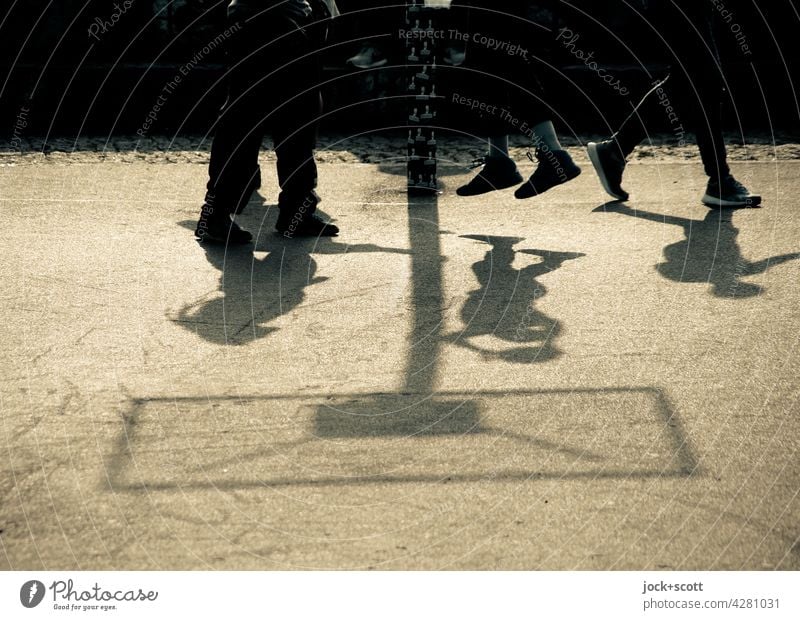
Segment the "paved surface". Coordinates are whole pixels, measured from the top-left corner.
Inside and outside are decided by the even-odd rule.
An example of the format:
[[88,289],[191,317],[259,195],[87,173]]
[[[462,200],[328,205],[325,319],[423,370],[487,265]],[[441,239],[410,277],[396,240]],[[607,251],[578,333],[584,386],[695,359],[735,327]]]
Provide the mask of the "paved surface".
[[[200,164],[121,163],[83,158],[0,166],[3,263],[0,411],[0,567],[18,569],[281,569],[285,568],[728,569],[800,569],[798,283],[800,162],[738,162],[736,174],[765,193],[765,209],[722,213],[700,206],[703,183],[699,166],[654,161],[629,167],[630,208],[608,205],[590,172],[536,201],[516,202],[510,193],[460,200],[451,191],[467,174],[445,175],[448,191],[437,200],[408,203],[399,169],[370,164],[327,164],[320,169],[325,208],[345,231],[336,241],[285,242],[270,232],[276,212],[270,200],[256,200],[243,222],[259,234],[256,250],[203,248],[191,236],[206,171]],[[273,172],[266,168],[264,196],[272,197]]]

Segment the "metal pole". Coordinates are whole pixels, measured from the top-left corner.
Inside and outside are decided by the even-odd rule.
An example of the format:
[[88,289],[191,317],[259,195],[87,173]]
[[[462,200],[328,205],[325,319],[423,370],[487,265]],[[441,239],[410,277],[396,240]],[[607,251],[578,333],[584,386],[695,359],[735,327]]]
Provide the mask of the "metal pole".
[[439,123],[440,103],[443,99],[437,84],[437,74],[442,56],[441,44],[435,34],[438,30],[441,11],[424,5],[424,0],[407,0],[405,16],[406,94],[408,104],[406,109],[408,130],[407,143],[407,167],[408,191],[412,194],[429,194],[438,192],[437,159],[438,140],[436,133]]

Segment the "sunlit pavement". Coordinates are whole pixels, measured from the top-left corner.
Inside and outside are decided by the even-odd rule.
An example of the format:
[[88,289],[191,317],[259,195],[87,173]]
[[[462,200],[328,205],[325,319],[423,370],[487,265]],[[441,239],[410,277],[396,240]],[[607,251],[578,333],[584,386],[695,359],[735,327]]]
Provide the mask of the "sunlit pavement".
[[798,468],[800,276],[800,162],[737,163],[735,173],[765,196],[764,209],[718,212],[700,205],[705,183],[699,165],[632,164],[625,179],[633,197],[627,206],[609,204],[589,168],[574,182],[531,201],[515,201],[512,190],[472,199],[456,198],[454,188],[469,176],[453,169],[441,197],[408,201],[403,168],[348,164],[321,167],[322,208],[344,231],[334,240],[286,240],[274,234],[274,171],[264,166],[264,188],[240,222],[257,236],[255,247],[202,247],[192,237],[207,172],[202,165],[97,163],[0,166],[3,262],[0,410],[0,567],[16,569],[286,569],[290,568],[459,569],[800,569],[800,472]]

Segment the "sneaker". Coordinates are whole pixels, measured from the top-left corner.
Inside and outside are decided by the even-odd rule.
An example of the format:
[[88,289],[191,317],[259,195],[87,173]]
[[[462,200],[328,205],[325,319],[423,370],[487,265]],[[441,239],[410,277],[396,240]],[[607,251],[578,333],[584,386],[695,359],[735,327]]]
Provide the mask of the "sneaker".
[[354,56],[348,59],[347,63],[361,69],[371,69],[381,67],[387,64],[388,60],[380,50],[371,46],[365,46]]
[[620,202],[629,200],[629,194],[621,186],[623,172],[626,166],[626,161],[615,140],[607,140],[599,143],[590,142],[587,146],[589,157],[603,187],[608,194]]
[[276,225],[276,231],[286,238],[303,237],[330,237],[339,235],[339,228],[333,224],[326,222],[315,214],[304,214],[297,212],[282,211],[278,218]]
[[451,46],[446,48],[444,55],[444,63],[451,66],[457,67],[462,66],[466,58],[466,53],[462,50]]
[[762,196],[753,194],[742,184],[731,175],[728,175],[720,181],[714,180],[709,181],[706,192],[702,199],[703,204],[711,208],[734,207],[744,207],[751,208],[758,207],[762,201]]
[[[568,182],[581,174],[581,170],[573,161],[569,154],[564,150],[544,151],[540,149],[536,151],[537,168],[527,182],[518,188],[515,193],[515,197],[519,199],[530,198],[541,194],[558,185]],[[533,156],[529,152],[528,157],[534,162]]]
[[467,184],[458,188],[456,192],[459,196],[475,196],[510,187],[519,184],[523,179],[512,159],[505,157],[487,157],[482,160],[478,160],[476,164],[484,166],[480,173]]
[[201,242],[218,243],[222,243],[230,245],[238,245],[250,243],[252,240],[252,234],[241,228],[231,216],[226,213],[221,215],[216,215],[213,209],[207,205],[204,205],[195,231],[195,237]]

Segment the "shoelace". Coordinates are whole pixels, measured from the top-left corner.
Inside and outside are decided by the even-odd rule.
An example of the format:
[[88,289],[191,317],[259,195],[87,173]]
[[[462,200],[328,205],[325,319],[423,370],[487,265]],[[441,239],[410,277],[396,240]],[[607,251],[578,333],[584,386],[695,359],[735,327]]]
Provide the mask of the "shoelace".
[[747,188],[740,182],[732,176],[723,179],[715,184],[720,192],[731,192],[739,194],[748,193]]
[[485,156],[472,160],[472,162],[467,169],[472,170],[473,170],[478,168],[484,166],[486,162],[486,158]]
[[730,187],[738,193],[743,193],[741,194],[749,193],[747,189],[742,183],[735,179],[731,179]]
[[536,163],[538,159],[538,151],[536,151],[532,154],[531,150],[528,150],[526,154],[527,158],[533,163]]

